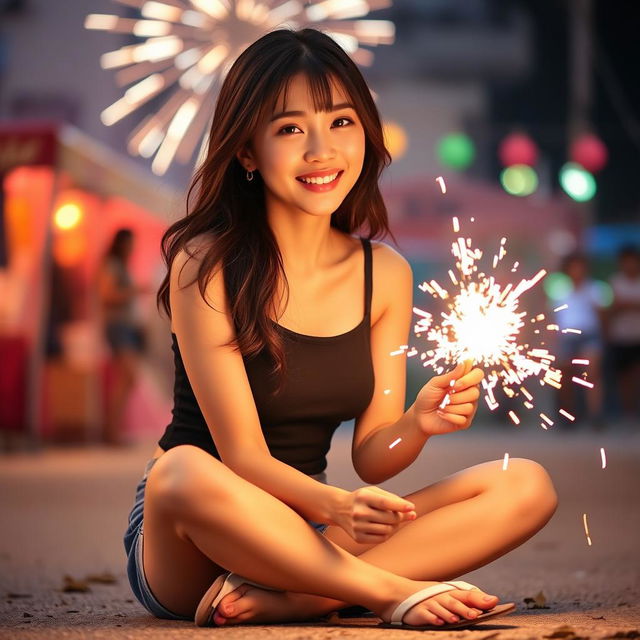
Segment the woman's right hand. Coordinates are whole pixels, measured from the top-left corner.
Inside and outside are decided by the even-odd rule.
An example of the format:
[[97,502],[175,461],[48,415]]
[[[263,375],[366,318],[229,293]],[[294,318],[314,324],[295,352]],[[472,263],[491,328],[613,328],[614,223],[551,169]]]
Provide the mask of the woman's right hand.
[[396,531],[401,523],[408,520],[415,520],[416,516],[415,505],[409,501],[392,493],[375,486],[366,486],[344,494],[334,516],[335,523],[343,528],[356,542],[370,544],[384,542]]

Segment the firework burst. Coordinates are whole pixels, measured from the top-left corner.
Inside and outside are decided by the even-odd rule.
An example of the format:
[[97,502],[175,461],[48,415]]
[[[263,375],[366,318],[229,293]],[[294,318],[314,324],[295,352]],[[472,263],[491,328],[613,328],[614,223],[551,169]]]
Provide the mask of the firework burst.
[[104,54],[100,59],[103,69],[116,69],[116,81],[120,87],[129,87],[122,97],[101,113],[102,122],[109,127],[161,94],[167,97],[159,109],[141,122],[128,138],[128,150],[131,154],[153,159],[151,169],[158,175],[164,175],[174,160],[187,165],[200,142],[199,157],[203,152],[213,103],[224,78],[235,60],[252,42],[278,27],[298,28],[311,27],[321,30],[338,42],[357,64],[368,66],[373,62],[373,51],[363,47],[394,43],[394,23],[384,20],[355,20],[374,10],[390,7],[393,0],[319,0],[314,2],[271,0],[113,0],[120,4],[140,11],[140,17],[131,19],[107,14],[89,14],[85,21],[85,28],[133,35],[143,41]]

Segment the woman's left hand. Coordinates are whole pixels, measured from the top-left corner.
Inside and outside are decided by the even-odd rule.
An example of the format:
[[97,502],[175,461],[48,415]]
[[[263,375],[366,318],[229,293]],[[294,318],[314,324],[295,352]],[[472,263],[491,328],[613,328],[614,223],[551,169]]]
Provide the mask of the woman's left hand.
[[[417,425],[425,435],[438,435],[464,429],[469,427],[477,410],[478,401],[480,394],[479,385],[484,376],[483,370],[473,367],[473,360],[465,360],[448,373],[431,378],[421,389],[412,408]],[[447,395],[449,399],[446,405],[440,408]]]

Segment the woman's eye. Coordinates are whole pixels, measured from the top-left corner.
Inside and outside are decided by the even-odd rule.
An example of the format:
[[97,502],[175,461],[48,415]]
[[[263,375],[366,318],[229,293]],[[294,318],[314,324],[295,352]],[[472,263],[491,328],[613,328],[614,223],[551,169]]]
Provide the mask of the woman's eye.
[[[298,127],[294,125],[289,125],[281,128],[278,132],[279,135],[289,135],[294,132],[287,130],[298,129]],[[338,128],[343,128],[349,124],[353,124],[353,120],[347,117],[342,117],[335,120],[334,124],[338,122],[346,122],[347,124],[340,125]]]

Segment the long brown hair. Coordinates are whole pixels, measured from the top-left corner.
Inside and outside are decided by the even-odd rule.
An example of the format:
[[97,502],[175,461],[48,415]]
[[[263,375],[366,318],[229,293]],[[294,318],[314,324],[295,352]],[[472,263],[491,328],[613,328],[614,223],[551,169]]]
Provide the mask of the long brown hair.
[[[279,29],[266,34],[244,50],[231,67],[220,89],[211,126],[206,157],[194,175],[187,196],[187,215],[170,226],[162,238],[162,254],[167,266],[167,273],[158,291],[157,301],[170,317],[169,286],[171,266],[177,254],[194,237],[207,231],[214,240],[203,255],[197,277],[200,293],[205,299],[205,291],[217,265],[222,266],[225,290],[236,334],[233,344],[246,357],[252,357],[266,347],[273,360],[273,370],[283,381],[285,362],[281,339],[271,321],[278,314],[275,297],[280,277],[288,296],[288,286],[278,245],[266,219],[264,184],[258,171],[254,172],[254,181],[247,182],[244,169],[235,155],[252,139],[259,123],[273,114],[278,98],[284,89],[285,102],[290,79],[301,71],[307,76],[316,111],[330,111],[332,107],[331,79],[337,81],[353,104],[365,132],[365,153],[363,167],[357,182],[331,217],[331,226],[350,234],[366,225],[369,239],[390,235],[386,208],[377,183],[383,170],[392,160],[384,144],[380,118],[369,89],[358,67],[332,38],[318,30],[306,28],[301,30]],[[198,193],[193,208],[189,212],[189,200],[194,190]]]

